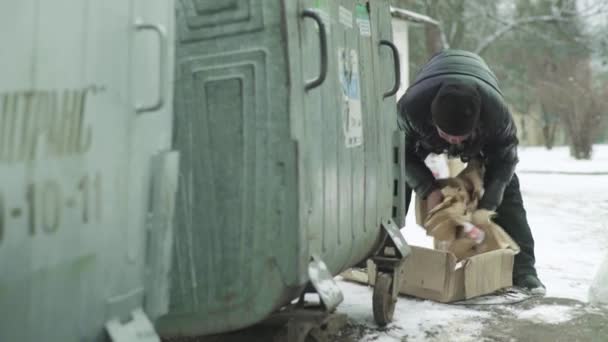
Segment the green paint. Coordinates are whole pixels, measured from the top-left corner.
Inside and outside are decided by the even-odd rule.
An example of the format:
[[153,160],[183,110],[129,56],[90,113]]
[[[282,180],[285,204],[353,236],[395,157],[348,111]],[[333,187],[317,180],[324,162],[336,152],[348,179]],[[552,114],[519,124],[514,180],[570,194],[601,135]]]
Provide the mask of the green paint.
[[361,4],[358,4],[356,7],[356,18],[360,19],[364,19],[369,20],[369,14],[365,5]]
[[320,9],[325,10],[329,9],[328,3],[327,0],[314,0],[315,2],[314,7]]

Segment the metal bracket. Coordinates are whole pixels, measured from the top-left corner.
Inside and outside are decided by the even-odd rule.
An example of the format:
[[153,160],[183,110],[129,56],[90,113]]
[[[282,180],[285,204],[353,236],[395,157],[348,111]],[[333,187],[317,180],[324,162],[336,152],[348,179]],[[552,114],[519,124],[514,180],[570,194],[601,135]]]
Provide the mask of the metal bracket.
[[309,279],[320,298],[323,305],[328,312],[333,312],[344,299],[342,292],[333,278],[326,265],[319,257],[313,255],[309,264],[308,271]]
[[160,338],[156,332],[151,322],[141,308],[138,308],[131,312],[132,320],[125,323],[121,323],[118,318],[114,318],[105,323],[105,328],[112,342],[161,342]]
[[387,220],[383,221],[382,226],[387,235],[381,248],[377,255],[381,257],[392,257],[401,261],[402,261],[412,252],[410,247],[401,233],[399,228],[396,224],[391,218]]
[[407,243],[400,231],[398,227],[393,220],[390,219],[382,222],[382,228],[386,234],[380,248],[376,254],[372,259],[376,265],[377,272],[387,272],[393,274],[393,279],[391,291],[392,297],[396,298],[399,291],[402,265],[411,252],[411,248]]

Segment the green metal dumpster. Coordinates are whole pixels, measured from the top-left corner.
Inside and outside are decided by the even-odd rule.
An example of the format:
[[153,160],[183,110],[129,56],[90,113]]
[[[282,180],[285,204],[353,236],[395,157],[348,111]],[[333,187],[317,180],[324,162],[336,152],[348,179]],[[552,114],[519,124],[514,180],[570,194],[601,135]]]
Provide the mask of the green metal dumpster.
[[[169,314],[160,319],[157,326],[162,336],[213,334],[238,329],[260,321],[301,294],[308,283],[313,283],[330,311],[342,300],[332,289],[319,290],[319,283],[331,284],[331,276],[376,255],[392,236],[399,251],[392,256],[405,254],[406,244],[397,231],[402,222],[402,147],[396,123],[394,56],[385,44],[391,40],[389,0],[360,1],[354,0],[243,0],[239,1],[179,0],[177,6],[174,148],[180,151],[180,169]],[[325,282],[315,278],[324,267],[329,271]]]
[[135,332],[151,341],[158,338],[151,321],[166,312],[168,303],[167,278],[170,259],[172,214],[177,183],[178,154],[171,151],[172,125],[171,90],[173,48],[166,42],[173,37],[173,2],[168,0],[115,0],[93,1],[69,0],[0,1],[0,39],[3,45],[0,55],[0,227],[0,341],[136,341]]

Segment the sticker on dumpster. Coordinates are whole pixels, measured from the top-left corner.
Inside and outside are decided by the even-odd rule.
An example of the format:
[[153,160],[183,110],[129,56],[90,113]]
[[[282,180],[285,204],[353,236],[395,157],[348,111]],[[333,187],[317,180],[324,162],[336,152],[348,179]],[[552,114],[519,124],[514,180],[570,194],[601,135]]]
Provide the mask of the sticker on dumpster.
[[[312,0],[313,4],[313,10],[317,12],[321,18],[325,26],[326,31],[328,34],[331,30],[331,25],[330,8],[328,0]],[[318,28],[315,29],[318,30]]]
[[359,27],[360,35],[370,37],[371,35],[371,27],[369,15],[366,6],[359,4],[361,5],[357,5],[356,10],[356,18],[357,26]]
[[339,19],[341,23],[345,26],[349,28],[353,28],[353,15],[351,11],[340,5],[339,10]]
[[360,96],[358,61],[357,51],[353,49],[338,48],[338,54],[339,78],[342,92],[341,101],[341,114],[343,122],[343,127],[345,139],[345,144],[347,148],[355,147],[363,144],[362,110]]

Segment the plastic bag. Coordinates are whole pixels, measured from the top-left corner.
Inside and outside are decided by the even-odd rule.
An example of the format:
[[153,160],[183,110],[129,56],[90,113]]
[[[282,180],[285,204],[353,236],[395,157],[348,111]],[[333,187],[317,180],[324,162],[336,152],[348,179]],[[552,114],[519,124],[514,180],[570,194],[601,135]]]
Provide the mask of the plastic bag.
[[431,171],[436,179],[446,178],[450,177],[450,172],[448,164],[448,160],[445,154],[438,155],[436,154],[429,154],[425,160],[425,164]]

